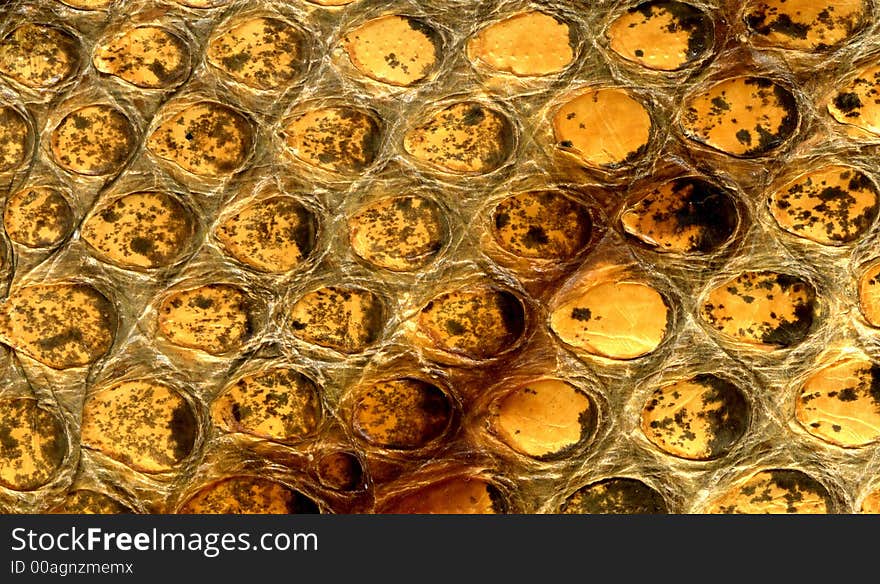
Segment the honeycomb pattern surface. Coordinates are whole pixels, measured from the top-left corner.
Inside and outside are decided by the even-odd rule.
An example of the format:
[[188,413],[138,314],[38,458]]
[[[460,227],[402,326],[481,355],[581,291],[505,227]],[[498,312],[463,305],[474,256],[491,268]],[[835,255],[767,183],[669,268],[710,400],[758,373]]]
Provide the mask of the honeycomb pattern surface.
[[879,513],[880,500],[880,4],[874,0],[290,0],[9,0],[0,14],[0,513],[683,513]]

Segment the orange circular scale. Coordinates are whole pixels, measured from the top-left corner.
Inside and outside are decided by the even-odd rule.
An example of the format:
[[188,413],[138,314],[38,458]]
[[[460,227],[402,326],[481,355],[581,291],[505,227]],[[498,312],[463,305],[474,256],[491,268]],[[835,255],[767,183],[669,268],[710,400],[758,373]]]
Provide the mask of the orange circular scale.
[[662,451],[677,457],[692,460],[713,460],[726,454],[745,436],[750,420],[750,406],[742,391],[733,383],[712,374],[700,374],[695,376],[665,385],[654,390],[642,409],[640,427],[645,436]]
[[868,5],[864,0],[752,0],[743,7],[743,19],[749,31],[751,42],[761,47],[771,47],[809,52],[820,52],[836,47],[861,30],[867,22]]
[[363,466],[357,456],[349,452],[339,451],[330,453],[320,458],[317,463],[317,476],[320,483],[327,488],[339,491],[349,491],[359,488],[362,484],[364,476]]
[[502,442],[520,454],[543,460],[563,456],[587,440],[595,428],[598,416],[595,402],[585,393],[566,381],[548,378],[536,380],[506,393],[494,403],[490,417],[490,428]]
[[104,176],[114,174],[121,170],[136,148],[137,139],[133,125],[127,116],[115,106],[103,104],[82,107],[66,115],[53,130],[50,137],[52,157],[59,166],[68,171],[78,174],[92,176]]
[[296,81],[302,74],[305,62],[305,38],[299,28],[279,18],[255,17],[238,20],[226,29],[215,34],[209,41],[206,57],[210,64],[237,82],[255,90],[271,90],[284,89]]
[[93,57],[93,64],[98,71],[118,78],[137,87],[148,89],[165,89],[175,87],[184,81],[190,70],[190,60],[189,49],[184,40],[170,30],[157,26],[138,26],[116,34],[106,39],[96,47]]
[[295,443],[311,437],[315,434],[322,419],[322,407],[318,387],[313,380],[293,369],[285,367],[275,367],[244,376],[226,388],[211,404],[211,417],[216,426],[230,432],[238,432],[265,439],[286,443]]
[[212,355],[221,355],[238,349],[251,337],[251,303],[245,290],[234,284],[204,284],[196,288],[173,291],[161,300],[157,308],[157,323],[159,331],[173,344],[181,347],[199,350]]
[[358,0],[305,0],[310,3],[321,6],[330,7],[338,7],[348,5]]
[[379,339],[387,317],[384,302],[379,296],[366,289],[343,286],[329,286],[315,290],[304,295],[295,302],[290,312],[290,328],[294,336],[309,343],[348,354],[352,354],[362,352]]
[[840,245],[852,242],[863,236],[870,228],[876,219],[880,202],[876,185],[866,174],[856,168],[839,165],[827,165],[807,172],[772,193],[769,200],[771,214],[781,228],[794,235],[825,245]]
[[155,473],[171,471],[193,452],[198,434],[198,421],[193,407],[176,388],[155,380],[141,379],[115,383],[98,391],[87,398],[83,410],[81,433],[82,442],[85,447],[96,450],[140,472]]
[[611,23],[606,32],[610,48],[623,59],[656,71],[677,71],[702,59],[714,45],[714,25],[711,17],[702,10],[687,3],[661,0],[643,3],[629,9]]
[[9,106],[0,105],[0,173],[15,170],[23,166],[29,155],[32,134],[26,119],[15,109]]
[[230,2],[230,0],[172,0],[180,5],[191,8],[202,9],[210,9],[224,6]]
[[665,297],[653,287],[643,282],[612,281],[602,282],[588,288],[554,309],[550,316],[550,327],[560,340],[577,350],[601,357],[618,360],[634,359],[648,354],[656,350],[667,336],[670,323],[671,313]]
[[286,122],[282,133],[289,152],[297,160],[317,169],[344,176],[353,176],[365,171],[377,159],[382,139],[382,128],[378,117],[373,113],[356,107],[344,105],[320,107],[296,114]]
[[146,140],[146,146],[154,155],[195,175],[210,178],[221,178],[230,176],[241,169],[250,156],[255,140],[255,129],[251,121],[237,110],[217,102],[201,101],[186,106],[174,115],[160,122]]
[[590,212],[584,205],[557,191],[529,191],[509,196],[498,203],[492,212],[492,233],[499,246],[516,256],[538,260],[558,261],[570,259],[579,253],[591,239],[593,226]]
[[372,19],[347,32],[342,39],[342,47],[357,70],[371,79],[394,86],[405,87],[413,86],[429,77],[436,68],[442,55],[443,42],[439,32],[425,20],[404,15],[395,15],[391,14]]
[[4,436],[0,444],[0,486],[17,491],[29,491],[37,489],[48,483],[55,477],[67,456],[68,442],[66,431],[60,418],[33,399],[27,398],[7,398],[0,401],[0,435]]
[[115,340],[117,323],[117,309],[105,295],[90,284],[76,281],[62,281],[57,283],[34,284],[13,291],[0,307],[0,339],[21,353],[49,367],[60,370],[81,367],[93,364],[107,354]]
[[493,71],[506,73],[519,77],[547,76],[565,70],[575,59],[573,42],[575,31],[572,25],[558,17],[536,10],[530,10],[508,16],[481,29],[467,43],[466,51],[470,60]]
[[358,208],[348,220],[349,240],[354,251],[359,257],[378,267],[397,272],[412,271],[424,266],[437,256],[446,241],[446,230],[444,214],[437,203],[422,197],[405,195],[385,197],[370,202]]
[[23,189],[9,196],[4,209],[3,222],[6,232],[12,241],[31,248],[46,248],[56,246],[71,234],[74,228],[74,216],[68,200],[58,190],[48,187],[36,187]]
[[684,102],[680,123],[681,129],[687,138],[733,156],[745,158],[753,158],[767,155],[788,143],[799,127],[800,115],[797,102],[790,90],[774,80],[758,76],[743,76],[720,81],[687,97]]
[[828,111],[833,119],[840,124],[850,126],[873,135],[880,135],[880,66],[874,62],[859,67],[837,88],[827,105]]
[[667,504],[662,495],[653,488],[638,479],[627,477],[614,477],[595,482],[583,487],[571,495],[562,503],[559,512],[563,514],[664,514],[668,512]]
[[81,48],[79,41],[69,33],[57,27],[39,23],[24,23],[11,31],[0,42],[0,74],[5,76],[31,89],[50,89],[72,78],[80,66]]
[[487,480],[477,477],[463,476],[439,480],[413,490],[395,498],[379,509],[379,513],[394,514],[499,514],[508,512],[508,504],[499,488]]
[[795,346],[804,340],[812,329],[815,313],[817,309],[815,290],[809,282],[796,276],[773,271],[746,271],[712,288],[705,297],[699,309],[699,314],[703,322],[725,339],[760,350],[767,351]]
[[826,442],[846,448],[854,448],[866,446],[880,439],[880,367],[864,356],[855,356],[840,360],[817,370],[810,375],[797,393],[795,411],[796,419],[807,432]]
[[318,506],[309,497],[274,480],[249,476],[238,476],[222,479],[205,486],[178,508],[177,514],[282,514],[319,513]]
[[859,510],[860,513],[871,514],[880,514],[880,490],[873,490],[866,495],[862,501]]
[[672,253],[685,255],[712,253],[730,241],[739,225],[740,219],[736,199],[728,190],[696,177],[683,177],[663,183],[626,206],[620,216],[620,221],[625,233],[654,251],[661,253]]
[[525,317],[524,306],[516,296],[509,292],[487,286],[456,290],[440,294],[423,307],[418,316],[418,329],[428,337],[432,346],[443,351],[476,360],[490,359],[508,350],[519,340],[525,329]]
[[191,211],[173,195],[161,192],[137,192],[121,196],[99,206],[84,222],[81,228],[80,237],[99,258],[117,266],[128,269],[149,269],[166,267],[179,260],[188,248],[195,231],[195,221]]
[[875,261],[863,269],[858,281],[858,298],[860,310],[870,326],[880,329],[880,262]]
[[449,427],[453,413],[453,406],[448,394],[433,384],[416,378],[397,378],[371,384],[354,390],[356,395],[352,425],[355,431],[370,444],[387,448],[404,450],[420,448],[439,438]]
[[617,88],[597,88],[585,90],[562,104],[553,115],[552,124],[556,147],[590,167],[611,169],[635,162],[645,153],[650,141],[653,125],[652,117],[645,106],[625,89]]
[[225,216],[217,225],[213,233],[225,252],[243,264],[261,272],[280,274],[296,268],[306,262],[315,247],[319,221],[314,213],[293,196],[279,195],[252,201]]
[[824,485],[811,476],[799,470],[786,469],[759,470],[708,503],[701,512],[711,514],[824,514],[833,513],[835,508],[829,493]]
[[460,102],[445,107],[419,122],[404,135],[403,149],[415,160],[441,171],[456,174],[487,174],[500,168],[509,158],[515,145],[513,124],[503,113],[477,102]]
[[113,1],[114,0],[59,0],[64,4],[73,8],[90,11],[95,10],[103,10],[109,8]]

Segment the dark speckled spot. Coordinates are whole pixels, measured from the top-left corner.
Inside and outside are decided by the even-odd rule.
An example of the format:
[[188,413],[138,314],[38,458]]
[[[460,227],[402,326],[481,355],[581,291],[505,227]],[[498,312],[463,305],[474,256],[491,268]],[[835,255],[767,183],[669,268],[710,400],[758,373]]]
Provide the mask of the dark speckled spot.
[[574,308],[571,314],[571,318],[580,321],[588,321],[592,318],[591,311],[587,308]]
[[851,388],[846,388],[838,392],[837,399],[841,401],[848,402],[854,401],[858,399],[855,389],[850,387]]
[[483,109],[479,106],[474,105],[465,114],[462,119],[462,124],[469,126],[477,125],[486,118]]
[[861,108],[862,104],[857,94],[850,92],[843,92],[836,95],[833,101],[835,106],[841,111],[847,114]]
[[192,451],[194,447],[198,429],[197,421],[191,408],[187,405],[182,405],[173,410],[172,417],[169,427],[171,432],[170,438],[173,444],[174,454],[176,459],[181,460],[187,457]]
[[196,296],[192,301],[195,306],[201,309],[206,310],[210,308],[214,305],[213,299],[202,296]]
[[154,245],[152,240],[146,238],[140,237],[136,237],[131,240],[130,245],[131,250],[137,253],[144,255],[149,255],[152,251]]

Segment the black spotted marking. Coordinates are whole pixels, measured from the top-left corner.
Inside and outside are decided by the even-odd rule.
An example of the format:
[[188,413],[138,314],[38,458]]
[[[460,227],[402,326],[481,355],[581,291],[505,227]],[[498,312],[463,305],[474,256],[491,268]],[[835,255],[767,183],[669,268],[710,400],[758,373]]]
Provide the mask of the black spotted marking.
[[169,423],[170,439],[173,445],[174,458],[178,460],[182,460],[191,454],[195,446],[196,440],[198,433],[198,423],[192,408],[185,401],[173,410],[171,419]]
[[574,308],[571,313],[571,317],[572,319],[584,322],[589,321],[592,317],[591,311],[587,308]]
[[862,103],[857,93],[851,92],[841,92],[834,97],[833,102],[837,109],[844,113],[845,117],[859,117]]

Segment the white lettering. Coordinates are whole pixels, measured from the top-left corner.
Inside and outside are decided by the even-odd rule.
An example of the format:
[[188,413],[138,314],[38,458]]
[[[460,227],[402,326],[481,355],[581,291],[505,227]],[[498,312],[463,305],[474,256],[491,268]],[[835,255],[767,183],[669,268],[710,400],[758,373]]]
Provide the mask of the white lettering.
[[89,528],[87,532],[88,534],[88,550],[92,551],[100,543],[100,539],[101,528]]
[[86,550],[83,544],[83,539],[84,533],[80,532],[74,527],[72,530],[72,544],[71,546],[72,550],[77,550],[82,551]]
[[[274,540],[275,550],[286,551],[290,548],[291,542],[290,537],[284,533],[280,533],[275,536]],[[282,541],[285,543],[278,543]]]
[[150,536],[146,533],[137,533],[134,538],[134,546],[136,550],[143,551],[148,551],[150,548]]
[[26,541],[19,536],[19,533],[26,531],[24,528],[15,528],[12,532],[12,537],[20,543],[20,547],[13,546],[11,549],[14,551],[21,551],[25,549],[26,545]]
[[[38,541],[39,549],[42,551],[52,551],[55,547],[55,540],[53,535],[49,533],[43,533],[39,535]],[[44,543],[44,541],[48,541],[48,543]]]
[[[311,551],[317,551],[318,547],[318,539],[316,533],[295,533],[293,537],[293,549],[296,550],[302,549],[309,550],[309,543],[311,542]],[[302,548],[299,547],[298,542],[303,541],[304,543]]]

